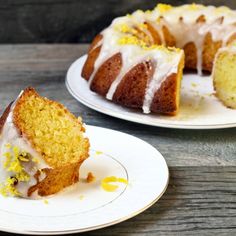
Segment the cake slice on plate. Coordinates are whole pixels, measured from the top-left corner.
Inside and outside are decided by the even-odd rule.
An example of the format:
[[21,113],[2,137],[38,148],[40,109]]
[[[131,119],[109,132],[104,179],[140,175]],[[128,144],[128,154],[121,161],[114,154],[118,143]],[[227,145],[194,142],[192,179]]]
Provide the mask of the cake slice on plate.
[[27,88],[14,102],[9,105],[0,119],[0,194],[7,196],[18,196],[28,198],[38,198],[56,193],[68,186],[76,183],[79,179],[79,169],[84,160],[88,157],[89,147],[89,141],[84,135],[85,130],[81,120],[72,115],[64,106],[56,102],[40,96],[33,88]]
[[225,106],[236,109],[236,40],[235,42],[228,46],[220,49],[217,54],[216,57],[214,65],[213,74],[213,79],[214,87],[216,92],[216,96],[220,99]]

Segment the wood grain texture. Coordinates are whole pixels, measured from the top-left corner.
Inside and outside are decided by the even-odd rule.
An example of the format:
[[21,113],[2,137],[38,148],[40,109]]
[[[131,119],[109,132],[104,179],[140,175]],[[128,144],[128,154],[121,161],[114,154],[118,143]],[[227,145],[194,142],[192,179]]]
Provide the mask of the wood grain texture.
[[[138,9],[153,9],[159,1],[155,0],[129,0],[78,0],[42,0],[38,1],[34,0],[0,0],[0,43],[53,43],[62,42],[66,43],[81,42],[90,42],[95,35],[101,31],[104,27],[108,26],[115,17],[124,15],[132,12]],[[236,7],[236,2],[233,0],[223,1],[225,0],[197,0],[193,2],[215,5],[227,5],[235,9]],[[169,3],[174,5],[178,5],[186,3],[192,3],[192,0],[162,0],[161,3]]]
[[[137,136],[148,142],[162,152],[170,167],[170,183],[166,193],[156,204],[143,213],[127,221],[114,226],[80,235],[89,235],[93,236],[104,235],[119,235],[123,236],[132,235],[150,236],[159,235],[236,235],[236,129],[207,130],[182,130],[151,127],[117,119],[96,112],[84,106],[75,100],[68,92],[64,84],[66,72],[69,66],[73,61],[86,52],[88,45],[0,45],[0,113],[18,94],[21,90],[28,86],[33,86],[43,95],[63,103],[76,115],[82,115],[86,124],[101,126],[118,130]],[[10,235],[5,232],[0,235]]]

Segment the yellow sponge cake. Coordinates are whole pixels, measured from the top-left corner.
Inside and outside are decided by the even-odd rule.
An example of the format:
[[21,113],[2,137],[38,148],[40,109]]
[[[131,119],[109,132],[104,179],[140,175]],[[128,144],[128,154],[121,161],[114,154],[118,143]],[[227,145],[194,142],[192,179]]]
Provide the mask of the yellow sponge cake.
[[233,43],[233,44],[227,47],[221,48],[218,52],[215,60],[213,72],[213,79],[214,87],[216,92],[216,96],[221,100],[223,104],[230,108],[232,108],[236,109],[236,42]]
[[40,96],[37,93],[33,88],[27,88],[18,98],[15,102],[9,105],[0,120],[0,193],[3,195],[19,196],[23,197],[36,198],[53,194],[58,192],[64,188],[75,183],[79,180],[79,167],[88,156],[89,148],[89,143],[88,139],[84,137],[84,128],[82,121],[73,116],[63,105]]

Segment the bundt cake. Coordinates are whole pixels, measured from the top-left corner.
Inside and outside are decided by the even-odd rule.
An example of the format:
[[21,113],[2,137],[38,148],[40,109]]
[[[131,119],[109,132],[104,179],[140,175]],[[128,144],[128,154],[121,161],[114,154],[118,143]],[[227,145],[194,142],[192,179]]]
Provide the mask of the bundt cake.
[[18,196],[26,198],[38,198],[56,193],[64,188],[77,182],[79,177],[79,169],[84,160],[88,157],[89,145],[88,139],[84,137],[84,128],[81,120],[77,119],[62,105],[58,103],[39,96],[33,88],[26,88],[16,100],[8,106],[0,120],[0,193],[5,196]]
[[214,87],[216,92],[216,96],[222,101],[225,106],[236,109],[236,42],[231,45],[230,46],[221,48],[217,53],[215,60],[213,72],[212,74]]
[[136,11],[132,14],[114,19],[111,25],[95,37],[88,52],[88,56],[82,71],[82,77],[88,81],[91,90],[117,103],[128,107],[141,108],[144,113],[154,112],[173,115],[178,112],[179,104],[180,83],[183,67],[197,70],[199,75],[204,71],[211,72],[215,56],[219,48],[226,46],[231,42],[236,39],[236,12],[224,6],[220,7],[208,6],[193,4],[174,7],[164,4],[158,4],[154,10],[144,12],[140,10]]

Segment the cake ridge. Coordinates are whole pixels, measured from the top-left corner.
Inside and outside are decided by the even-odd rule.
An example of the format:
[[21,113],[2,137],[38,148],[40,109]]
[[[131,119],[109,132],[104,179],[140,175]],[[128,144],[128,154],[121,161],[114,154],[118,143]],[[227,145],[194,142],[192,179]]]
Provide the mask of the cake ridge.
[[[171,67],[170,61],[173,60],[172,69],[166,69],[166,72],[170,71],[177,74],[179,65],[183,59],[183,51],[184,49],[186,62],[185,64],[186,68],[197,69],[198,74],[201,75],[203,70],[212,71],[214,57],[218,49],[227,45],[231,41],[236,39],[236,12],[226,7],[205,6],[200,4],[187,4],[175,7],[167,4],[159,4],[152,10],[145,11],[139,10],[125,16],[115,18],[109,27],[105,29],[100,33],[101,37],[94,50],[99,47],[99,51],[96,55],[94,62],[92,62],[91,73],[88,78],[89,88],[93,84],[92,88],[96,91],[93,80],[95,78],[98,71],[109,59],[113,55],[121,53],[122,66],[117,75],[113,77],[108,91],[104,90],[102,94],[109,100],[113,100],[113,96],[125,75],[129,73],[134,66],[140,63],[144,63],[151,60],[158,67],[162,64],[166,64],[166,68]],[[165,75],[158,79],[158,74],[154,73],[153,77],[157,80],[156,84],[161,81],[160,86],[154,86],[156,92],[171,73]],[[151,110],[151,106],[144,98],[143,105],[143,111],[148,114]],[[180,51],[173,49],[174,53],[169,56],[170,48],[165,51],[163,48],[168,46],[177,47]],[[146,85],[145,91],[148,91],[148,87],[154,83],[149,83],[152,79],[151,77]],[[160,67],[154,69],[160,72]],[[91,59],[89,57],[85,64]]]

